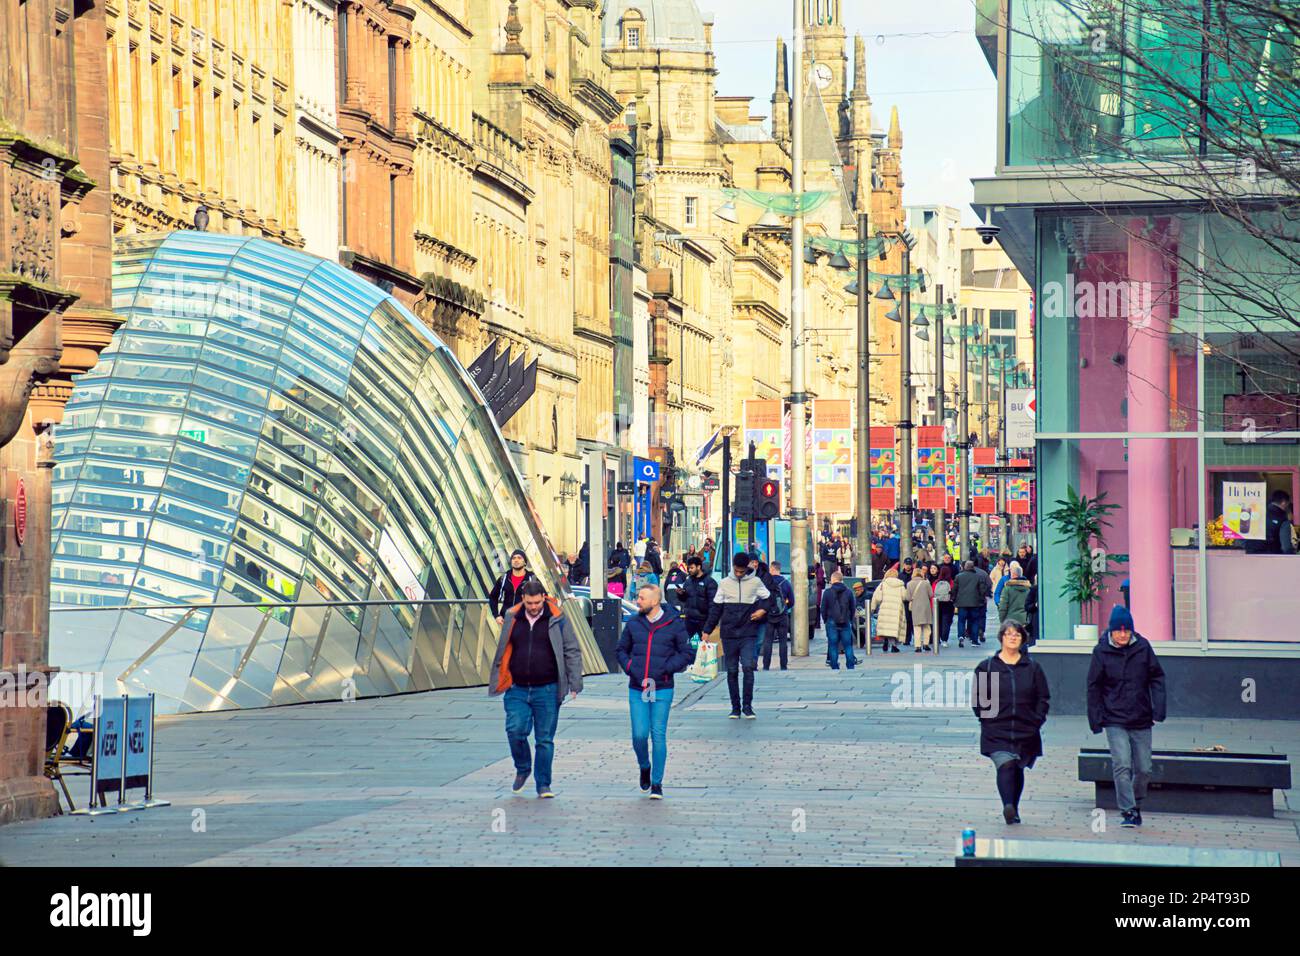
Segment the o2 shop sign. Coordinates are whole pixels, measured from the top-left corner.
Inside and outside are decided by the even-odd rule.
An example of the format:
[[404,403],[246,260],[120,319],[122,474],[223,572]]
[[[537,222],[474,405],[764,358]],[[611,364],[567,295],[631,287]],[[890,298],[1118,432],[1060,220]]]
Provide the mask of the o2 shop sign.
[[20,476],[17,480],[14,498],[14,524],[16,540],[19,547],[24,544],[27,529],[28,507],[27,495],[24,480]]

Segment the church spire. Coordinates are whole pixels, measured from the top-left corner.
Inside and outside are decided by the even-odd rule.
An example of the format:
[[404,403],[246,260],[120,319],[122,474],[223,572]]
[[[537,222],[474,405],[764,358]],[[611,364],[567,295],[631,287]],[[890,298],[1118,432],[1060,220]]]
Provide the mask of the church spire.
[[772,131],[774,140],[779,143],[788,144],[790,139],[791,98],[788,89],[788,67],[786,46],[783,39],[778,36],[776,52],[776,85],[772,100]]
[[854,67],[854,84],[852,94],[853,98],[868,98],[867,87],[865,42],[863,37],[859,34],[855,36]]
[[891,149],[901,149],[903,144],[899,115],[897,106],[891,107],[891,116],[888,137],[888,144]]

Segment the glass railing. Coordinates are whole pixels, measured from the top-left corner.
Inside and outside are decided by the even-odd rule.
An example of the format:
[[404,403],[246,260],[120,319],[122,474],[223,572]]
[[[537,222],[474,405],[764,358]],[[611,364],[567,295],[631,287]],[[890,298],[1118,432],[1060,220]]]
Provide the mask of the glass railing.
[[[102,675],[103,694],[156,694],[159,714],[274,706],[319,701],[341,701],[444,688],[486,685],[499,638],[499,627],[486,599],[325,601],[241,603],[228,598],[204,603],[141,603],[108,607],[56,606],[50,612],[50,663],[64,672]],[[604,673],[607,667],[587,624],[588,603],[566,594],[556,599],[582,649],[584,673]]]

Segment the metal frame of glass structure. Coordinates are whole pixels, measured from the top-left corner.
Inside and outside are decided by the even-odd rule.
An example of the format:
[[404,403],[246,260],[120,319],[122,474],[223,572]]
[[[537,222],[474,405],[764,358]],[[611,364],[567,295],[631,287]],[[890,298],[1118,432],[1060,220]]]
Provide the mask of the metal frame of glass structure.
[[[521,547],[550,594],[568,598],[556,559],[490,412],[452,352],[398,301],[339,265],[260,239],[191,231],[120,239],[114,262],[114,308],[127,319],[94,369],[78,379],[57,434],[52,517],[51,662],[65,669],[101,672],[130,692],[154,691],[163,713],[342,699],[485,682],[496,644],[496,625],[483,600],[512,549]],[[604,671],[602,657],[580,612],[568,612],[589,671]]]

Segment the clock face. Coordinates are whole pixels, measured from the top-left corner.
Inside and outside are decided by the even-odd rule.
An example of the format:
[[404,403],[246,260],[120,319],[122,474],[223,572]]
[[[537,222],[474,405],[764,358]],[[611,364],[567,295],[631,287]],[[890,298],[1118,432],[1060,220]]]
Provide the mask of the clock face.
[[833,77],[831,69],[827,64],[819,63],[814,65],[812,72],[812,78],[819,90],[825,90],[831,84]]

